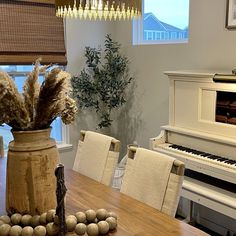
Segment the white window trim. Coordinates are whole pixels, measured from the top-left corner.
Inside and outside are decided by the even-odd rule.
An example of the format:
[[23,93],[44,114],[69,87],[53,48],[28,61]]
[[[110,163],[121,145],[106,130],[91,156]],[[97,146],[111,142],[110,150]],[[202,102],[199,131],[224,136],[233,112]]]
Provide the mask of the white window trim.
[[143,40],[143,17],[142,17],[144,14],[144,1],[142,1],[142,15],[141,17],[137,19],[133,19],[132,26],[132,44],[135,45],[147,45],[164,44],[179,44],[188,43],[188,39],[169,40]]
[[69,125],[67,125],[63,124],[63,121],[62,123],[62,142],[57,142],[57,147],[59,150],[60,151],[69,150],[73,148],[73,146],[74,145],[70,144],[70,134],[69,129],[70,129]]

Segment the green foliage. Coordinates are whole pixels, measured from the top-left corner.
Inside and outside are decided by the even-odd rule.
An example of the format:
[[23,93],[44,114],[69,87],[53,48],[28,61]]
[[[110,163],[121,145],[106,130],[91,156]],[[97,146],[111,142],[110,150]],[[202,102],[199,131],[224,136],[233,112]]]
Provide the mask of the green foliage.
[[126,101],[126,89],[133,79],[128,73],[129,71],[128,67],[129,61],[126,56],[122,55],[120,52],[121,45],[117,42],[115,42],[111,39],[110,35],[106,35],[105,44],[105,48],[103,52],[100,48],[85,47],[86,67],[81,72],[79,76],[73,76],[72,81],[73,93],[78,102],[78,106],[83,109],[95,109],[100,119],[98,124],[98,128],[109,127],[112,121],[111,114],[113,110],[122,106]]

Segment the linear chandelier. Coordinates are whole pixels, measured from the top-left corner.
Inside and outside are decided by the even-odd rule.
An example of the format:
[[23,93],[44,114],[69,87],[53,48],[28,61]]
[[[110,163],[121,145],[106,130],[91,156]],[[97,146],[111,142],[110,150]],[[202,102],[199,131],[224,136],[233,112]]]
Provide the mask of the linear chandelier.
[[56,16],[65,18],[67,17],[74,18],[87,19],[87,18],[96,20],[98,19],[103,20],[101,19],[108,20],[106,19],[113,20],[122,20],[120,19],[127,20],[132,19],[140,16],[141,14],[142,0],[55,0],[56,10]]

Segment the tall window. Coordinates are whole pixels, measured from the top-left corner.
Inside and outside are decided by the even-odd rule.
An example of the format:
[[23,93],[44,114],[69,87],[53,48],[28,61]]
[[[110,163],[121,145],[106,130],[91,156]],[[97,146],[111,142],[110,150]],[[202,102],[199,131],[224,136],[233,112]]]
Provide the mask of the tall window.
[[[0,66],[0,70],[3,70],[9,73],[13,79],[14,80],[19,92],[21,93],[23,92],[23,88],[24,82],[26,78],[26,74],[32,71],[33,67],[31,66],[14,66],[11,65],[7,66]],[[63,132],[62,127],[63,129],[62,123],[60,118],[56,118],[52,124],[51,127],[52,125],[51,137],[55,139],[57,143],[61,143],[65,141],[62,134]],[[13,139],[12,135],[10,131],[11,129],[12,128],[5,124],[2,126],[0,126],[0,133],[3,137],[4,143],[4,149],[7,149],[9,142]],[[39,82],[42,83],[44,79],[44,75],[40,75],[39,78]]]
[[133,44],[144,44],[179,43],[183,43],[188,42],[189,30],[189,0],[143,0],[143,12],[141,20],[133,20]]

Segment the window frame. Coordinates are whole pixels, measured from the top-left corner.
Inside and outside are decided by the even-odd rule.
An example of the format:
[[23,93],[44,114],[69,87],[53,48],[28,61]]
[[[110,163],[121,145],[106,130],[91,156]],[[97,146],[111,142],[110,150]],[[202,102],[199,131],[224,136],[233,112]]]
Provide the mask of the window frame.
[[[144,32],[143,28],[144,6],[144,1],[146,0],[143,0],[142,3],[142,13],[140,18],[135,18],[132,21],[132,43],[134,46],[143,45],[169,44],[181,44],[188,43],[189,39],[189,36],[188,39],[176,40],[144,40],[143,33]],[[190,8],[190,0],[189,1],[189,10]]]

